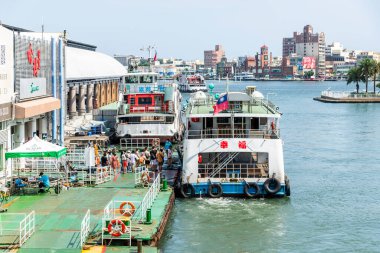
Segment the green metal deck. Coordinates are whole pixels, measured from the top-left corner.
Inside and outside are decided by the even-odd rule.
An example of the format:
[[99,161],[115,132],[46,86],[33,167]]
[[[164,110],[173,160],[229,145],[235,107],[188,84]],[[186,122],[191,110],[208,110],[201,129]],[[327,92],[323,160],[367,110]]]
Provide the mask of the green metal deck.
[[[71,188],[58,195],[46,193],[32,196],[19,196],[7,205],[8,213],[0,214],[0,220],[6,220],[10,213],[28,213],[34,210],[36,214],[36,231],[31,237],[19,250],[19,252],[81,252],[80,237],[81,222],[87,210],[90,209],[91,215],[91,223],[90,234],[94,235],[95,239],[91,241],[93,243],[99,239],[101,234],[101,220],[104,208],[112,199],[119,200],[141,201],[147,191],[147,188],[134,188],[134,174],[130,174],[120,175],[109,182],[93,187]],[[136,226],[141,229],[137,232],[132,232],[132,238],[138,239],[149,240],[155,235],[167,208],[173,190],[169,189],[168,191],[159,193],[152,207],[152,215],[153,223],[149,225],[132,223],[132,227]],[[112,251],[112,247],[107,249],[107,252],[121,252],[118,248],[124,248],[125,252],[131,248],[127,247],[115,247]]]

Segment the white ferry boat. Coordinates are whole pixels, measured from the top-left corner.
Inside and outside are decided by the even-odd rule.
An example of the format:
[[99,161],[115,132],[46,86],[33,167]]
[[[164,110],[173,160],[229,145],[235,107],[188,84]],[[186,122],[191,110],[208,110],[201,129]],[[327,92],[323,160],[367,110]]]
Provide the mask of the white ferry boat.
[[277,107],[265,99],[261,93],[255,90],[255,86],[248,86],[245,92],[229,92],[221,95],[217,102],[213,97],[202,92],[198,92],[192,95],[186,109],[186,119],[187,129],[185,135],[183,151],[183,168],[181,178],[180,192],[183,197],[190,197],[206,195],[211,197],[234,196],[258,197],[265,196],[290,196],[290,186],[284,170],[283,151],[283,142],[280,137],[279,122],[281,115]]
[[118,107],[118,114],[116,118],[116,136],[120,138],[159,138],[162,143],[167,139],[171,140],[180,138],[183,131],[183,125],[181,119],[181,96],[176,83],[157,83],[158,73],[130,73],[125,78],[125,84],[122,86],[120,99]]
[[179,90],[182,92],[187,93],[191,93],[199,91],[202,91],[207,92],[207,87],[205,83],[205,80],[203,76],[198,74],[194,74],[196,75],[182,75],[179,80]]

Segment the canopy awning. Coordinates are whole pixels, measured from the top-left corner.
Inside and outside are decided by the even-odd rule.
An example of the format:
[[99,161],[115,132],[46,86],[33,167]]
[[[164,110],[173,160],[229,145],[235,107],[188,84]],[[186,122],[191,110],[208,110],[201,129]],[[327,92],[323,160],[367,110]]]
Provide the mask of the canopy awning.
[[32,158],[37,157],[54,158],[58,158],[66,154],[66,148],[51,143],[40,139],[39,137],[35,136],[31,140],[17,148],[5,153],[5,159],[14,158]]
[[115,78],[119,78],[126,75],[127,71],[125,67],[115,59],[113,57],[97,52],[86,50],[70,47],[66,47],[65,51],[66,63],[66,80],[100,79]]

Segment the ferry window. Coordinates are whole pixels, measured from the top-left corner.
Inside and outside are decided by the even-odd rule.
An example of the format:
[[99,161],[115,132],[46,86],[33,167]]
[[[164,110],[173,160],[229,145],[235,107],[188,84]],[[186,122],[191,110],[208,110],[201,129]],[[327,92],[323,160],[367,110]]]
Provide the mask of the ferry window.
[[152,78],[153,80],[153,76],[141,76],[140,79],[140,83],[151,83],[153,82]]
[[135,105],[135,97],[130,97],[130,103],[131,105]]
[[127,76],[126,79],[126,83],[138,83],[138,77],[136,76]]
[[229,122],[229,118],[225,117],[218,117],[217,119],[217,123],[224,123],[228,124]]
[[260,118],[260,125],[266,125],[267,123],[267,118]]
[[138,104],[141,105],[151,105],[152,103],[152,98],[150,97],[142,97],[138,98]]
[[166,123],[173,123],[174,121],[174,117],[166,117]]

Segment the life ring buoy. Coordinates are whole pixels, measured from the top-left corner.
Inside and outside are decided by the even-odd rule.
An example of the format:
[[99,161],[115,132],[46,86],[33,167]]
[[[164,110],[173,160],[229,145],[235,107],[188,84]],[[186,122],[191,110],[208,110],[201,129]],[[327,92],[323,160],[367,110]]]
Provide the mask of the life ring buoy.
[[115,219],[109,222],[107,229],[110,235],[114,236],[115,237],[119,237],[123,234],[125,234],[127,229],[125,224],[120,220],[116,219]]
[[184,183],[186,184],[182,184],[180,188],[181,195],[185,198],[187,198],[191,197],[195,195],[195,189],[193,185],[189,183]]
[[271,195],[273,195],[277,193],[281,188],[281,184],[279,180],[275,178],[268,178],[264,183],[264,188],[267,193]]
[[[218,198],[222,196],[223,192],[223,190],[221,184],[217,184],[213,183],[215,184],[210,184],[208,188],[208,195],[213,198]],[[214,189],[218,190],[216,191],[218,192],[214,193]]]
[[[248,182],[250,183],[246,183],[244,187],[244,192],[246,196],[250,198],[254,197],[258,197],[260,194],[260,189],[259,185],[255,182]],[[249,193],[250,189],[254,189],[254,193]]]
[[276,124],[273,122],[271,122],[271,130],[276,130]]
[[[120,206],[119,207],[120,214],[124,216],[129,217],[133,215],[136,209],[134,204],[133,203],[128,201],[129,202],[122,202]],[[124,210],[124,208],[127,204],[129,207],[130,208],[125,208]]]
[[144,171],[141,175],[141,181],[145,184],[149,183],[151,179],[148,172],[146,171]]

